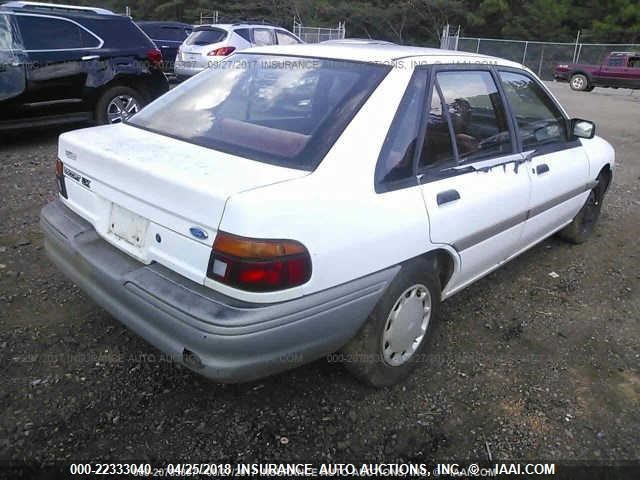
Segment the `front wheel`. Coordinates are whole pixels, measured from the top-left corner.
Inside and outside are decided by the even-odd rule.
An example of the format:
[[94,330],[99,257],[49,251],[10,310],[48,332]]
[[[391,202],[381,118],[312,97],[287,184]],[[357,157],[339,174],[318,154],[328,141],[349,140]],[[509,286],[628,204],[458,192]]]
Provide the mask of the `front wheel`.
[[596,187],[590,191],[586,202],[571,223],[558,233],[559,237],[566,241],[575,244],[580,244],[585,242],[591,235],[600,216],[604,195],[607,189],[609,181],[609,177],[601,174],[598,178]]
[[97,123],[103,125],[121,123],[125,121],[140,110],[144,105],[143,96],[138,92],[130,87],[118,86],[106,90],[101,96],[97,103],[95,115]]
[[439,311],[441,292],[439,278],[435,266],[435,262],[422,259],[416,259],[404,265],[389,286],[358,334],[342,351],[347,369],[362,381],[374,387],[381,387],[396,384],[408,376],[422,358],[427,348],[428,340],[432,335]]
[[589,82],[587,77],[582,74],[574,74],[570,80],[570,89],[577,91],[584,91],[588,90],[589,86]]

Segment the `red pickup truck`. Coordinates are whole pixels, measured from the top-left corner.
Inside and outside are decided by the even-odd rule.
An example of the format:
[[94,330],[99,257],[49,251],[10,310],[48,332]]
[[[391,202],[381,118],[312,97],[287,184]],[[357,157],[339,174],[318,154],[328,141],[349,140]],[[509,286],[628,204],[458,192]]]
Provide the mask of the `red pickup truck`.
[[640,52],[611,52],[605,58],[602,65],[572,64],[560,64],[555,67],[554,80],[569,82],[571,89],[579,91],[591,91],[595,87],[629,88],[634,89],[640,89]]

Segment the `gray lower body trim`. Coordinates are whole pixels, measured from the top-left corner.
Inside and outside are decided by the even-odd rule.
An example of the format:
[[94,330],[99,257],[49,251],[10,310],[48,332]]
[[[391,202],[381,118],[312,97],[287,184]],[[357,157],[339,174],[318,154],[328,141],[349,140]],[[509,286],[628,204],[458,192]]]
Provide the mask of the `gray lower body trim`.
[[534,208],[530,209],[473,234],[456,241],[452,246],[459,252],[467,249],[491,238],[532,218],[585,192],[593,189],[599,183],[592,181],[582,187],[578,188],[554,198]]
[[[291,368],[321,357],[340,348],[356,334],[400,268],[396,266],[333,288],[293,300],[274,304],[253,304],[230,298],[187,279],[157,264],[143,265],[101,239],[90,224],[63,205],[59,200],[44,207],[41,214],[41,226],[45,235],[45,247],[48,255],[61,270],[99,304],[129,328],[178,362],[212,379],[223,382],[247,381]],[[194,355],[198,360],[195,364],[191,361]]]

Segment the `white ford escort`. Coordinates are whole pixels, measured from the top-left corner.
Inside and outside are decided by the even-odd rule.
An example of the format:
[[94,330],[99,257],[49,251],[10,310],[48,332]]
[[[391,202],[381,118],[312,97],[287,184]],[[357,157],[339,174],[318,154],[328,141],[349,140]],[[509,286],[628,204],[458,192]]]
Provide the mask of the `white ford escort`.
[[537,77],[525,67],[504,60],[457,52],[396,46],[328,44],[257,48],[236,54],[163,95],[125,123],[70,132],[61,135],[56,169],[60,198],[43,209],[41,217],[48,255],[69,278],[124,324],[177,361],[219,382],[245,381],[281,371],[340,350],[350,371],[374,386],[389,385],[405,377],[425,350],[441,302],[555,232],[571,242],[582,243],[592,232],[613,173],[614,151],[607,142],[596,136],[593,122],[570,118]]

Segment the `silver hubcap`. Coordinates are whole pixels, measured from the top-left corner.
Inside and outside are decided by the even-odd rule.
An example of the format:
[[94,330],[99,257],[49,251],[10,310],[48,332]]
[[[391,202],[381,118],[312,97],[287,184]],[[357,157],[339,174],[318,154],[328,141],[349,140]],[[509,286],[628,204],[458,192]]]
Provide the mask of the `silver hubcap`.
[[572,82],[575,89],[580,89],[583,87],[584,83],[583,79],[580,77],[575,77]]
[[382,338],[382,347],[383,357],[386,363],[392,366],[398,366],[407,362],[421,345],[427,330],[431,314],[432,302],[430,293],[426,286],[418,284],[406,289],[395,303],[388,316]]
[[119,95],[110,102],[107,107],[107,116],[109,123],[113,124],[116,123],[120,123],[126,120],[131,116],[139,111],[140,107],[138,102],[134,97],[127,95]]

